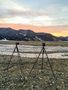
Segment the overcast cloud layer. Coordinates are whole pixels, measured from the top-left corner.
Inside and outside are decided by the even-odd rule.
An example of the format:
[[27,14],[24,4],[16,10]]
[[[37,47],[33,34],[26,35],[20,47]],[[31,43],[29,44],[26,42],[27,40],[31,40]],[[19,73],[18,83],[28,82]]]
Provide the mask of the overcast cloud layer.
[[24,24],[32,25],[41,26],[48,26],[63,25],[68,25],[68,0],[0,0],[0,23],[4,23],[3,22],[7,23],[11,23]]

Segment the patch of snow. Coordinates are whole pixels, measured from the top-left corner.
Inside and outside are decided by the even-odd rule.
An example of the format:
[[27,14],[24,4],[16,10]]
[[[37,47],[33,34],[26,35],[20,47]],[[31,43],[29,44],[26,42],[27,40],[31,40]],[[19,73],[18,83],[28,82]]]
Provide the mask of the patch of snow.
[[0,41],[9,41],[5,38]]
[[[24,52],[19,54],[21,54],[21,57],[29,57],[29,58],[36,58],[38,55],[42,47],[41,46],[31,46],[31,45],[20,45],[18,47],[20,52]],[[49,58],[61,58],[61,59],[64,59],[65,58],[65,59],[68,58],[68,53],[66,53],[66,52],[68,52],[68,47],[63,47],[63,46],[47,46],[45,47],[46,48],[46,51],[58,51],[58,53],[50,53],[50,54],[48,54]],[[6,44],[0,44],[0,53],[1,55],[11,55],[15,47],[15,45],[6,45]],[[66,51],[65,53],[61,53],[65,51]],[[14,55],[17,55],[17,53],[15,53]],[[38,52],[38,54],[36,52]],[[41,58],[41,55],[40,58]],[[30,52],[32,52],[30,53]],[[27,53],[26,53],[27,52]],[[29,52],[29,53],[28,52]],[[35,53],[36,53],[36,54]],[[45,56],[46,57],[46,56]]]
[[36,36],[35,38],[39,40],[40,41],[42,41],[42,39],[41,39]]
[[22,35],[25,36],[26,36],[26,34]]

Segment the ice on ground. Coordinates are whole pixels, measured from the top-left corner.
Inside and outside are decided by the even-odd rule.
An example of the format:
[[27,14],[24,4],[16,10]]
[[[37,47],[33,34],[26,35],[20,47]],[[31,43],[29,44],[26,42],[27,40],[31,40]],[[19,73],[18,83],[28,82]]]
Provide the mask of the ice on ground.
[[[38,56],[38,54],[40,51],[42,47],[41,46],[21,45],[18,46],[19,50],[21,53],[20,53],[21,57],[29,57],[29,58],[34,58]],[[68,53],[67,52],[68,52],[68,47],[63,47],[63,46],[47,46],[45,47],[46,51],[51,51],[54,52],[54,51],[58,51],[58,53],[50,53],[50,54],[48,54],[48,56],[49,58],[61,58],[61,59],[67,59],[68,58]],[[1,55],[12,55],[12,53],[15,47],[15,45],[6,45],[6,44],[0,44],[0,53]],[[39,52],[35,54],[35,52]],[[16,53],[14,55],[18,55]],[[30,52],[33,52],[33,53],[30,53]],[[64,53],[64,51],[66,52]],[[26,52],[28,52],[26,53]],[[23,53],[22,52],[23,52]],[[28,53],[29,52],[29,53]],[[62,53],[63,52],[63,53]],[[46,57],[46,56],[45,57]]]
[[[42,47],[41,46],[37,46],[25,45],[19,45],[18,47],[21,52],[40,52],[40,51]],[[68,47],[58,46],[47,46],[45,47],[46,51],[54,51],[52,52],[57,51],[61,52],[66,51],[67,52],[68,51]],[[12,52],[15,46],[16,45],[12,45],[0,44],[0,53],[2,51],[3,52],[7,51],[8,52]]]

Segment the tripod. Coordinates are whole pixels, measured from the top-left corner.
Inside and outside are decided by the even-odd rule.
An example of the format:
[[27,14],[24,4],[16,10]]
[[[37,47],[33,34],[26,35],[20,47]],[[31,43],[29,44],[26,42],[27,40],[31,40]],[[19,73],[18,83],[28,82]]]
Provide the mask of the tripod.
[[36,60],[33,65],[32,69],[30,70],[29,75],[30,75],[35,66],[36,62],[37,63],[40,56],[42,53],[42,62],[41,67],[41,71],[43,71],[44,67],[44,54],[45,54],[49,65],[54,78],[55,78],[55,76],[51,63],[49,58],[48,57],[45,47],[45,43],[42,43],[42,48]]
[[[20,70],[20,71],[22,75],[22,67],[21,66],[22,62],[20,54],[18,47],[19,43],[17,41],[16,44],[11,56],[9,62],[8,60],[7,68],[4,70],[9,70],[12,66],[13,68],[13,63],[11,67],[10,65],[12,61],[11,61],[15,52],[15,49],[17,51],[19,60],[19,64],[18,62]],[[16,62],[16,64],[17,64],[17,63]]]
[[[51,63],[49,57],[48,59],[48,55],[45,48],[45,43],[42,43],[42,48],[36,60],[33,65],[32,69],[30,70],[29,75],[30,75],[36,64],[37,63],[40,56],[42,53],[42,57],[41,70],[41,74],[43,72],[44,66],[44,53],[46,56],[46,58],[48,62],[50,68],[54,79],[56,82],[57,78],[55,76]],[[56,90],[58,90],[57,86],[56,85]]]

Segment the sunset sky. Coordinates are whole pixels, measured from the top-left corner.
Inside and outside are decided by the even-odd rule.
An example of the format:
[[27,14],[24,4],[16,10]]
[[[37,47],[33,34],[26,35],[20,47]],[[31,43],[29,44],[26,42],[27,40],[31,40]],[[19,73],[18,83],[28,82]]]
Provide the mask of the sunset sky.
[[10,27],[16,29],[32,29],[34,31],[39,32],[43,32],[52,33],[53,35],[60,36],[68,36],[68,0],[0,0],[0,27]]

